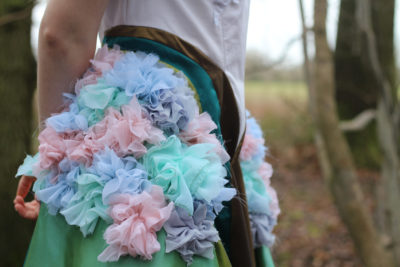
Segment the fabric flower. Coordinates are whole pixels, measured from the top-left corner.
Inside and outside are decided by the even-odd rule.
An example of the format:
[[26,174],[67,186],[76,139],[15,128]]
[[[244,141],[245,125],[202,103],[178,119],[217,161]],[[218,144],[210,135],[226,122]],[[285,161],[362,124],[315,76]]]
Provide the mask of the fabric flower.
[[107,204],[113,195],[123,193],[137,194],[151,187],[150,182],[146,179],[147,175],[143,168],[133,157],[119,158],[112,149],[107,148],[103,151],[93,155],[93,164],[89,167],[76,178],[77,187],[76,192],[67,205],[61,212],[65,217],[69,224],[79,226],[81,231],[85,236],[93,232],[99,218],[110,222],[110,218],[107,214]]
[[217,197],[227,181],[224,177],[226,176],[226,171],[221,162],[219,157],[213,152],[214,144],[199,144],[188,147],[180,142],[179,138],[173,135],[159,146],[154,146],[150,148],[143,158],[143,164],[148,172],[150,181],[154,184],[161,186],[164,190],[164,194],[178,206],[185,208],[189,214],[193,214],[193,199],[192,195],[199,200],[204,200],[208,202]]
[[76,96],[71,94],[64,94],[65,99],[66,102],[70,102],[68,109],[58,114],[54,114],[46,120],[46,125],[51,127],[58,133],[81,130],[85,131],[88,127],[88,121],[83,115],[79,114],[79,109],[78,105],[76,101]]
[[66,149],[63,136],[58,134],[52,127],[47,127],[38,135],[39,143],[39,164],[42,169],[48,169],[52,165],[61,161],[65,157]]
[[267,162],[263,162],[260,166],[258,170],[258,173],[261,177],[264,183],[267,193],[270,198],[270,209],[271,213],[270,215],[276,220],[278,216],[280,213],[279,203],[278,199],[277,194],[274,188],[271,187],[270,183],[270,179],[272,175],[273,169],[272,171],[272,166],[268,163]]
[[124,92],[117,88],[109,85],[102,79],[98,79],[97,83],[88,85],[82,88],[77,98],[77,102],[80,110],[79,114],[83,115],[88,121],[89,126],[93,125],[100,121],[104,116],[104,111],[109,107],[115,108],[119,110],[121,106],[129,103],[131,97],[127,96]]
[[230,158],[229,154],[226,151],[217,138],[215,134],[211,132],[217,129],[217,125],[213,121],[208,113],[204,112],[199,115],[195,116],[195,118],[189,122],[185,130],[181,132],[179,136],[182,141],[189,145],[193,144],[204,143],[210,143],[215,145],[214,151],[219,155],[223,164],[227,162]]
[[161,130],[152,126],[151,122],[147,119],[135,97],[133,97],[129,105],[122,106],[122,114],[112,108],[108,110],[104,119],[92,127],[89,132],[90,139],[85,139],[97,144],[87,144],[91,146],[107,146],[113,149],[120,156],[133,155],[136,157],[140,157],[146,153],[147,149],[144,144],[146,142],[152,144],[159,144],[165,138]]
[[112,222],[106,212],[107,207],[102,200],[102,193],[104,185],[104,180],[100,177],[94,174],[88,173],[82,173],[76,178],[77,190],[66,207],[59,212],[65,217],[68,224],[75,225],[79,227],[84,236],[93,233],[99,218],[101,218],[107,222]]
[[271,217],[271,216],[264,214],[254,214],[250,213],[249,215],[250,219],[250,226],[252,234],[254,245],[255,248],[259,247],[263,245],[270,247],[274,244],[275,240],[275,236],[272,232],[273,229],[276,224],[276,220]]
[[148,260],[152,259],[152,254],[160,250],[160,245],[157,239],[156,232],[159,231],[165,222],[170,216],[173,206],[172,202],[166,205],[162,189],[157,186],[152,186],[150,193],[145,191],[138,195],[120,194],[113,196],[110,202],[111,207],[109,213],[114,223],[107,228],[104,234],[104,238],[109,246],[98,256],[98,260],[103,262],[112,261],[117,261],[121,256],[129,254],[134,257],[138,255]]
[[38,153],[33,156],[33,157],[29,155],[26,156],[22,165],[20,165],[15,176],[16,177],[18,177],[22,175],[30,176],[34,176],[35,168],[37,165],[39,161],[39,153]]
[[151,184],[147,179],[147,173],[142,165],[136,161],[136,159],[132,157],[119,158],[114,151],[106,147],[107,148],[103,151],[94,155],[94,157],[92,166],[87,169],[87,171],[100,177],[101,180],[104,181],[104,188],[102,194],[103,203],[108,204],[110,197],[114,194],[120,194],[125,193],[132,194],[138,194],[145,190],[150,190]]
[[166,241],[166,251],[167,253],[175,250],[180,253],[182,258],[189,264],[192,262],[193,255],[199,255],[211,259],[214,257],[213,248],[214,250],[214,243],[219,240],[218,232],[213,225],[213,221],[206,218],[207,214],[207,206],[204,204],[199,202],[195,202],[195,209],[192,217],[184,209],[177,207],[173,210],[169,220],[165,223],[164,228],[167,234]]
[[251,135],[246,133],[244,139],[242,147],[240,153],[240,160],[246,161],[251,160],[252,160],[253,157],[262,160],[264,159],[265,155],[263,145],[264,147],[264,140],[261,138],[255,138],[255,137]]
[[128,52],[115,64],[114,68],[104,74],[105,82],[109,85],[124,89],[127,96],[136,96],[141,104],[147,111],[149,115],[149,119],[157,126],[168,134],[177,133],[187,125],[188,121],[192,119],[197,109],[197,105],[193,95],[195,94],[188,88],[186,80],[174,74],[174,70],[166,67],[160,62],[158,56],[151,54]]
[[123,54],[121,50],[120,52],[119,46],[115,46],[111,49],[108,48],[106,44],[102,48],[98,49],[95,56],[93,60],[90,60],[91,65],[89,69],[85,73],[81,79],[76,82],[75,86],[75,90],[76,94],[79,94],[80,89],[85,86],[91,84],[96,84],[97,80],[105,71],[110,70],[114,66],[115,62],[119,60]]
[[249,211],[259,213],[265,214],[269,214],[270,210],[269,209],[270,202],[271,200],[267,193],[264,183],[262,179],[259,175],[257,171],[257,165],[252,162],[246,161],[248,162],[242,162],[240,163],[243,175],[243,179],[245,184],[246,194],[248,205]]
[[58,170],[53,167],[52,169],[39,176],[34,186],[33,191],[35,192],[37,199],[47,204],[48,212],[53,215],[54,215],[61,209],[65,208],[71,200],[75,193],[77,184],[76,185],[77,178],[81,171],[79,164],[75,162],[70,161],[65,157],[58,165]]

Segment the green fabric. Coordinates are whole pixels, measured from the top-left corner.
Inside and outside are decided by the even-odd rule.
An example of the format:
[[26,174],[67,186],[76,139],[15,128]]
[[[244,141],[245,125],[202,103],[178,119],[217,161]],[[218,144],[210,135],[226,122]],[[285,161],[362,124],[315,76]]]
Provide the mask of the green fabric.
[[256,249],[255,248],[256,263],[257,267],[273,267],[275,266],[273,260],[269,247],[263,246]]
[[[78,227],[68,225],[63,216],[59,215],[55,216],[48,214],[46,205],[42,204],[39,216],[24,266],[29,267],[90,267],[94,266],[103,267],[110,267],[115,266],[122,267],[126,266],[149,267],[155,266],[172,267],[186,267],[186,263],[182,260],[178,252],[165,253],[165,233],[163,230],[158,232],[158,239],[161,246],[161,250],[153,255],[152,261],[146,261],[128,256],[121,258],[118,262],[106,263],[98,262],[97,257],[107,246],[103,238],[103,234],[107,226],[103,220],[99,222],[93,234],[84,239]],[[193,262],[192,267],[215,266],[231,266],[228,258],[220,242],[215,245],[215,258],[211,260],[201,257],[195,256]]]

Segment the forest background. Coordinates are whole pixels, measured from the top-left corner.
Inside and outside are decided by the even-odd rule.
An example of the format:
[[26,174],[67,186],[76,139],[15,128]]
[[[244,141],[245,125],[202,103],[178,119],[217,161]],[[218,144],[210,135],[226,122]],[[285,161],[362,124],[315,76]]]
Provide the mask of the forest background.
[[[268,160],[273,164],[275,171],[271,184],[277,189],[282,211],[276,231],[277,241],[272,251],[277,266],[400,266],[400,156],[399,57],[396,53],[396,38],[400,29],[395,27],[398,0],[317,0],[313,1],[283,0],[294,5],[299,19],[296,24],[300,31],[289,36],[277,49],[252,42],[253,30],[251,25],[246,70],[246,105],[262,125],[269,148]],[[1,266],[21,266],[28,246],[34,223],[21,219],[13,209],[12,202],[17,182],[13,177],[25,154],[34,151],[37,123],[34,118],[35,62],[31,46],[32,13],[36,2],[23,0],[2,0],[0,4],[0,106],[0,189],[1,229],[0,242]],[[329,5],[335,5],[337,16],[333,19],[326,18]],[[265,27],[265,32],[259,33],[273,43],[272,31]],[[271,2],[270,9],[275,8],[271,0],[254,0],[253,2]],[[251,24],[262,23],[251,16]]]

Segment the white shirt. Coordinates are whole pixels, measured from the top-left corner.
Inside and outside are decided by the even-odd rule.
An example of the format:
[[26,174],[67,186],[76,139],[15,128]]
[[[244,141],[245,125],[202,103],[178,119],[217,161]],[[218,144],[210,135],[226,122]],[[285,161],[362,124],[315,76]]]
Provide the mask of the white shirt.
[[230,82],[234,92],[239,111],[240,121],[240,137],[243,133],[245,124],[244,84],[244,75],[246,42],[249,8],[249,0],[111,0],[104,14],[100,27],[100,37],[103,38],[104,31],[116,25],[131,25],[157,28],[176,35],[199,49],[224,71]]

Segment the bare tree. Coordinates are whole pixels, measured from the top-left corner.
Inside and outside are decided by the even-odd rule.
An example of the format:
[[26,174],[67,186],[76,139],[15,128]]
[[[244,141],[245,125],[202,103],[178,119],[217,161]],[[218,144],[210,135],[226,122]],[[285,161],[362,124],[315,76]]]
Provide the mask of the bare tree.
[[[326,21],[327,4],[327,0],[315,0],[314,9],[314,33],[316,53],[313,71],[309,71],[310,97],[310,107],[317,133],[316,138],[316,142],[319,152],[319,158],[322,168],[324,178],[330,190],[341,217],[354,241],[355,246],[360,257],[366,266],[395,266],[392,257],[384,248],[380,241],[379,236],[373,225],[372,217],[369,212],[365,204],[364,197],[358,181],[351,153],[347,143],[339,127],[339,122],[334,94],[335,85],[334,81],[333,58],[327,42],[325,25]],[[303,0],[299,0],[301,8]]]
[[[380,229],[385,233],[388,238],[387,246],[392,249],[396,259],[397,264],[400,265],[400,210],[398,206],[400,202],[400,141],[399,137],[400,123],[400,104],[398,99],[393,75],[391,71],[394,67],[390,65],[391,59],[380,59],[379,54],[385,57],[384,53],[379,53],[379,45],[374,32],[370,14],[371,14],[372,2],[369,0],[357,0],[357,21],[366,44],[368,62],[371,67],[373,76],[377,82],[378,105],[377,110],[378,134],[379,140],[384,156],[382,166],[382,178],[381,191],[378,200],[383,211],[380,215]],[[388,66],[382,66],[381,62],[389,62]],[[393,44],[388,44],[389,48],[393,48]],[[388,53],[393,55],[393,51]],[[395,5],[393,0],[392,6]],[[384,45],[380,44],[381,48]]]

